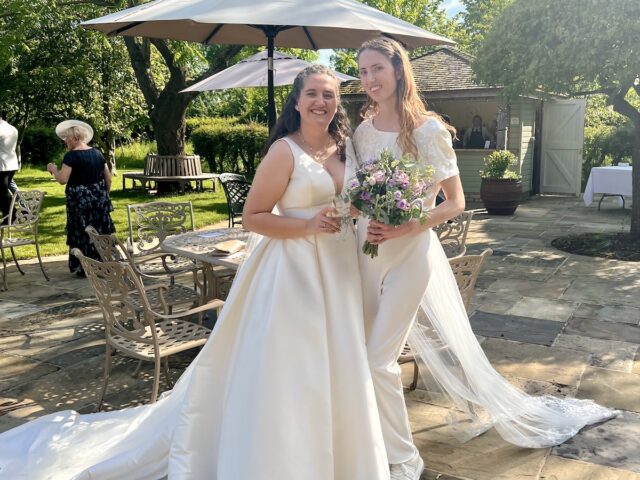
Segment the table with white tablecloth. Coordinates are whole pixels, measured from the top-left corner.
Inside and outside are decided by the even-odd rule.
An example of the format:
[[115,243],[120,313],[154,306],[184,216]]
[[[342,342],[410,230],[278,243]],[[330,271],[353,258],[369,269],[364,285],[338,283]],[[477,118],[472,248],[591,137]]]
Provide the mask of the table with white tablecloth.
[[598,206],[598,210],[602,201],[606,196],[619,196],[622,200],[622,205],[624,209],[624,196],[632,196],[632,166],[612,166],[608,167],[592,167],[585,189],[583,197],[585,205],[588,206],[592,203],[594,194],[602,194]]

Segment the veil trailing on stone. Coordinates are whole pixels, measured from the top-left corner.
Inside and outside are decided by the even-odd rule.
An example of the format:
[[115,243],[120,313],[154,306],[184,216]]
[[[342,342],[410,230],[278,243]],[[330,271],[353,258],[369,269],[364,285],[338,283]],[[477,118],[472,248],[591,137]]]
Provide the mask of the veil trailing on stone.
[[433,231],[428,232],[433,236],[427,253],[432,272],[413,328],[410,333],[408,341],[416,357],[425,386],[434,393],[433,398],[436,403],[443,401],[452,408],[448,419],[458,439],[466,441],[494,427],[506,441],[519,446],[529,448],[541,448],[560,444],[573,436],[586,425],[596,423],[619,415],[618,411],[607,409],[591,401],[569,398],[565,399],[547,395],[541,396],[530,396],[512,385],[493,368],[472,331],[467,314],[454,277],[444,252]]

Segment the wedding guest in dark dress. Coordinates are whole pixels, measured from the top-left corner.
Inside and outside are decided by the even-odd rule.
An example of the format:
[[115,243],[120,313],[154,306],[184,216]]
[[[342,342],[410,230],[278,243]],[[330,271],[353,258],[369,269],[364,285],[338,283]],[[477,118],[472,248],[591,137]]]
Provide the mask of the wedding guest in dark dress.
[[[111,184],[111,173],[101,152],[97,149],[87,145],[93,137],[93,131],[89,124],[76,120],[68,120],[56,125],[56,133],[65,143],[69,151],[64,156],[61,170],[53,163],[47,164],[47,169],[60,184],[65,184],[67,223],[66,222],[67,244],[70,250],[78,247],[85,256],[100,260],[99,255],[85,231],[86,227],[92,225],[101,235],[116,232],[110,214],[113,208],[109,195]],[[80,276],[85,276],[81,266],[76,256],[69,255],[69,270]]]

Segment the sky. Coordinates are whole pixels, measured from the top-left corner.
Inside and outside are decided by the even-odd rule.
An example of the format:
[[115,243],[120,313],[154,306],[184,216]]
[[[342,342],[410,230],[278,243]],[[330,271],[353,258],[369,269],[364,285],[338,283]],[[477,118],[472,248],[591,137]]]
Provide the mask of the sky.
[[[460,0],[445,0],[442,5],[446,12],[449,17],[452,17],[463,10],[464,8]],[[318,63],[330,66],[330,57],[333,51],[330,49],[318,49],[320,55]]]

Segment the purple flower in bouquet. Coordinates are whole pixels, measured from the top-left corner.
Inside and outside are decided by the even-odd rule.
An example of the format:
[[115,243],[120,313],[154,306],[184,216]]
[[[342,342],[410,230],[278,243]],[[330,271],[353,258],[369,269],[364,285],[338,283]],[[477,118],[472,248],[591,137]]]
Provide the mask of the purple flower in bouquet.
[[349,189],[353,189],[359,187],[360,185],[360,183],[357,178],[352,178],[348,183],[348,187]]
[[400,190],[396,190],[393,194],[395,200],[398,201],[402,199],[403,197],[403,195],[401,191]]
[[420,196],[424,194],[427,188],[427,184],[424,180],[420,180],[414,185],[413,185],[411,189],[414,194]]
[[393,179],[396,185],[397,185],[404,189],[408,188],[410,183],[410,179],[408,175],[404,172],[400,170],[396,170],[393,175]]
[[369,192],[365,191],[360,194],[360,198],[364,201],[370,203],[372,199],[372,198]]
[[372,176],[375,180],[377,184],[381,184],[385,182],[386,178],[385,172],[381,170],[378,170],[372,174]]
[[396,207],[400,209],[400,210],[407,211],[411,209],[410,204],[407,200],[403,199],[400,199],[400,200],[396,202]]

